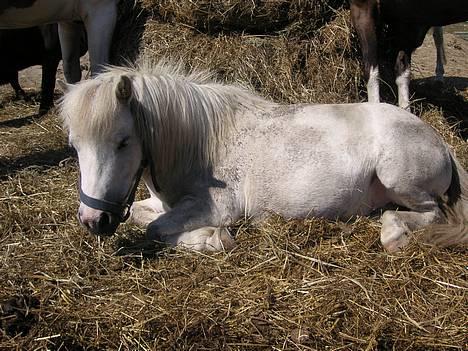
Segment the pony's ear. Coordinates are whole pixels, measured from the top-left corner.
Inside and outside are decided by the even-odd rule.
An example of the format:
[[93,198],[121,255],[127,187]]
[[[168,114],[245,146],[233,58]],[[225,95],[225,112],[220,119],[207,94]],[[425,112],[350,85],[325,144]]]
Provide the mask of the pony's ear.
[[119,82],[118,83],[116,89],[116,95],[118,99],[119,100],[123,103],[127,103],[130,99],[132,95],[132,83],[130,78],[126,75],[122,75]]
[[68,92],[72,86],[72,84],[69,84],[64,81],[60,79],[57,79],[56,82],[59,88],[64,94]]

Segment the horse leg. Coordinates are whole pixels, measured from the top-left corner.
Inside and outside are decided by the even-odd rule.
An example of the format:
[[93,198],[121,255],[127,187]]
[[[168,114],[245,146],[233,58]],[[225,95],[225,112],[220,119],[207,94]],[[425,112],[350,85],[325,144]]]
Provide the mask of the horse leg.
[[444,69],[444,64],[446,64],[446,60],[444,44],[443,33],[443,27],[434,27],[433,30],[433,37],[436,48],[437,57],[435,75],[436,73],[436,79],[437,81],[441,81],[443,80],[443,76],[445,72]]
[[85,25],[88,35],[88,45],[91,69],[91,76],[94,76],[100,72],[103,64],[109,63],[109,56],[112,39],[117,17],[117,10],[116,1],[112,0],[113,1],[101,1],[99,6],[94,6],[92,10],[92,15],[88,14],[85,21]]
[[404,50],[400,50],[397,55],[395,67],[396,79],[396,83],[398,90],[398,103],[401,108],[406,109],[409,107],[409,87],[411,76],[411,51]]
[[[391,173],[387,170],[387,175],[383,180],[379,178],[386,189],[386,194],[393,203],[406,207],[410,211],[394,211],[388,210],[382,215],[381,242],[387,251],[393,252],[401,249],[409,243],[411,232],[425,227],[431,224],[441,222],[444,216],[437,202],[436,198],[444,193],[450,184],[451,175],[446,172],[445,162],[439,162],[438,158],[435,154],[434,163],[434,169],[427,172],[429,174],[413,177],[411,183],[394,179],[403,169],[394,169],[395,172]],[[407,168],[405,173],[412,173],[415,171]],[[421,188],[420,184],[425,184],[424,189]],[[431,171],[433,171],[432,177],[429,177]]]
[[138,225],[145,226],[157,219],[161,215],[165,212],[163,204],[157,197],[153,196],[151,197],[134,203],[131,208],[131,214],[129,219],[134,223]]
[[200,201],[187,199],[149,224],[147,228],[147,236],[149,240],[154,240],[168,244],[172,246],[182,246],[197,251],[220,251],[232,248],[234,245],[234,241],[227,229],[219,227],[215,227],[211,225],[213,221],[211,212],[207,206]]
[[42,67],[41,95],[40,107],[39,108],[39,115],[41,116],[47,113],[54,104],[53,100],[54,96],[55,84],[56,73],[59,62],[55,57],[51,57],[45,60]]
[[431,209],[427,209],[423,212],[407,211],[385,211],[381,219],[382,224],[381,233],[381,242],[387,251],[394,252],[404,248],[409,243],[411,232],[425,227],[431,224],[440,222],[443,217],[441,210],[436,205]]
[[64,73],[67,83],[73,84],[81,80],[80,55],[80,45],[81,35],[80,30],[81,28],[79,24],[71,22],[60,22],[58,27],[62,56]]
[[422,45],[426,34],[431,27],[412,24],[400,24],[395,28],[396,32],[396,43],[397,53],[395,65],[396,84],[398,88],[398,98],[399,106],[405,109],[409,108],[410,100],[409,98],[410,94],[409,90],[411,75],[411,56],[413,51],[417,48]]
[[42,70],[41,93],[41,99],[39,111],[40,116],[48,112],[53,105],[53,101],[55,85],[56,71],[61,58],[60,51],[60,44],[58,38],[57,27],[53,24],[49,25],[40,26],[41,33],[44,43],[44,54],[42,60]]
[[214,227],[203,227],[195,230],[180,233],[177,235],[167,237],[164,242],[172,246],[180,246],[194,251],[205,252],[217,252],[231,249],[236,246],[234,240],[226,228]]
[[25,92],[21,87],[19,83],[18,72],[16,71],[14,72],[12,72],[9,82],[11,86],[14,90],[16,95],[15,97],[16,99],[20,99],[27,100],[27,97]]
[[351,2],[351,16],[353,24],[356,29],[360,42],[364,65],[364,74],[367,82],[368,102],[380,102],[379,85],[379,73],[377,51],[376,17],[377,10],[375,1],[369,1],[355,0]]

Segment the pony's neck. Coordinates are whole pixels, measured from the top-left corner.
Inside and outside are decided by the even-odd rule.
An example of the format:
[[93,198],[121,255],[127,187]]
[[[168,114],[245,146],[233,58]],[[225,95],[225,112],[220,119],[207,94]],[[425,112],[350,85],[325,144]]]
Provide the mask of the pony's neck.
[[199,83],[193,82],[183,77],[141,75],[135,79],[135,83],[140,93],[132,107],[133,112],[136,117],[138,129],[147,153],[154,155],[152,162],[162,188],[169,183],[180,183],[184,177],[195,172],[199,174],[209,172],[213,167],[222,151],[222,142],[235,128],[236,122],[235,117],[237,112],[242,108],[246,93],[239,88],[213,83]]

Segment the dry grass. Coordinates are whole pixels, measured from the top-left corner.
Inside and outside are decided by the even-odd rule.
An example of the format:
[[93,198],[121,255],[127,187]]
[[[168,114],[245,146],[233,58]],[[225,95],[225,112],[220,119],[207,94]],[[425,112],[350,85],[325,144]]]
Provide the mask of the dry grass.
[[[4,104],[0,111],[0,304],[0,349],[5,350],[224,350],[462,350],[468,347],[466,328],[468,324],[467,248],[463,247],[442,250],[422,245],[416,241],[404,252],[394,255],[384,253],[379,242],[379,218],[358,218],[347,223],[316,219],[290,221],[274,217],[257,227],[243,221],[232,227],[239,245],[231,252],[206,255],[183,250],[141,246],[142,230],[128,225],[122,226],[114,238],[100,241],[84,232],[77,223],[77,166],[68,149],[56,115],[52,113],[41,120],[21,119],[36,112],[37,107],[11,101],[2,89],[0,99]],[[192,66],[212,68],[223,80],[251,86],[265,96],[284,102],[351,102],[359,99],[359,65],[355,58],[346,11],[341,10],[308,41],[284,31],[262,35],[201,32],[184,24],[151,21],[146,24],[141,50],[157,57],[169,55]],[[450,101],[460,100],[446,92],[446,103],[437,108],[422,101],[415,106],[415,111],[436,128],[454,149],[464,165],[468,167],[468,143],[459,137],[459,131],[448,123],[444,115],[451,107]],[[187,2],[157,1],[162,6],[189,6]],[[239,4],[228,0],[209,3]],[[209,2],[191,1],[198,6]]]
[[256,34],[265,34],[290,29],[291,27],[300,28],[296,33],[302,36],[309,34],[318,29],[334,16],[334,11],[348,3],[343,0],[315,0],[311,1],[297,0],[203,0],[162,0],[142,0],[143,7],[152,11],[162,18],[165,22],[180,23],[195,28],[200,31],[212,33],[222,31]]
[[310,40],[291,38],[283,34],[275,35],[248,35],[244,34],[234,35],[223,33],[213,36],[198,32],[181,24],[162,23],[154,21],[147,22],[141,50],[144,54],[157,58],[162,57],[170,57],[176,60],[181,60],[189,66],[208,68],[217,73],[220,79],[249,86],[269,98],[279,101],[291,103],[298,102],[350,102],[359,99],[360,67],[359,62],[354,58],[355,50],[351,47],[350,26],[346,12],[342,10],[333,21],[316,33],[316,37]]

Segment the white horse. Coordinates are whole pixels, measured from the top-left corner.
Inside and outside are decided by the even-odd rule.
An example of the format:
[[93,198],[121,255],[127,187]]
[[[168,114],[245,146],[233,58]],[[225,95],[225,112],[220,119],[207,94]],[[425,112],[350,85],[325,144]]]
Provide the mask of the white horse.
[[59,23],[59,33],[65,77],[68,83],[76,83],[81,79],[80,60],[80,49],[81,29],[77,21],[83,21],[88,35],[88,44],[91,74],[95,75],[102,69],[102,65],[109,62],[109,52],[117,16],[117,6],[118,0],[12,0],[0,2],[0,29],[10,29],[31,27],[51,23]]
[[[333,105],[282,105],[268,101],[238,87],[213,82],[206,73],[195,72],[185,76],[180,70],[164,64],[153,65],[148,64],[135,68],[111,68],[93,79],[69,87],[60,105],[61,115],[71,144],[77,151],[81,174],[79,220],[91,232],[97,234],[113,234],[120,222],[130,216],[134,222],[147,226],[147,238],[175,245],[181,245],[198,250],[220,250],[232,245],[233,241],[226,227],[243,216],[260,219],[272,211],[290,219],[318,216],[334,219],[368,214],[392,202],[406,210],[386,210],[382,217],[381,241],[387,250],[394,251],[406,246],[412,231],[427,227],[426,241],[443,246],[468,242],[468,175],[436,132],[413,114],[391,105],[370,103]],[[141,175],[149,190],[150,198],[132,204],[136,187]]]

